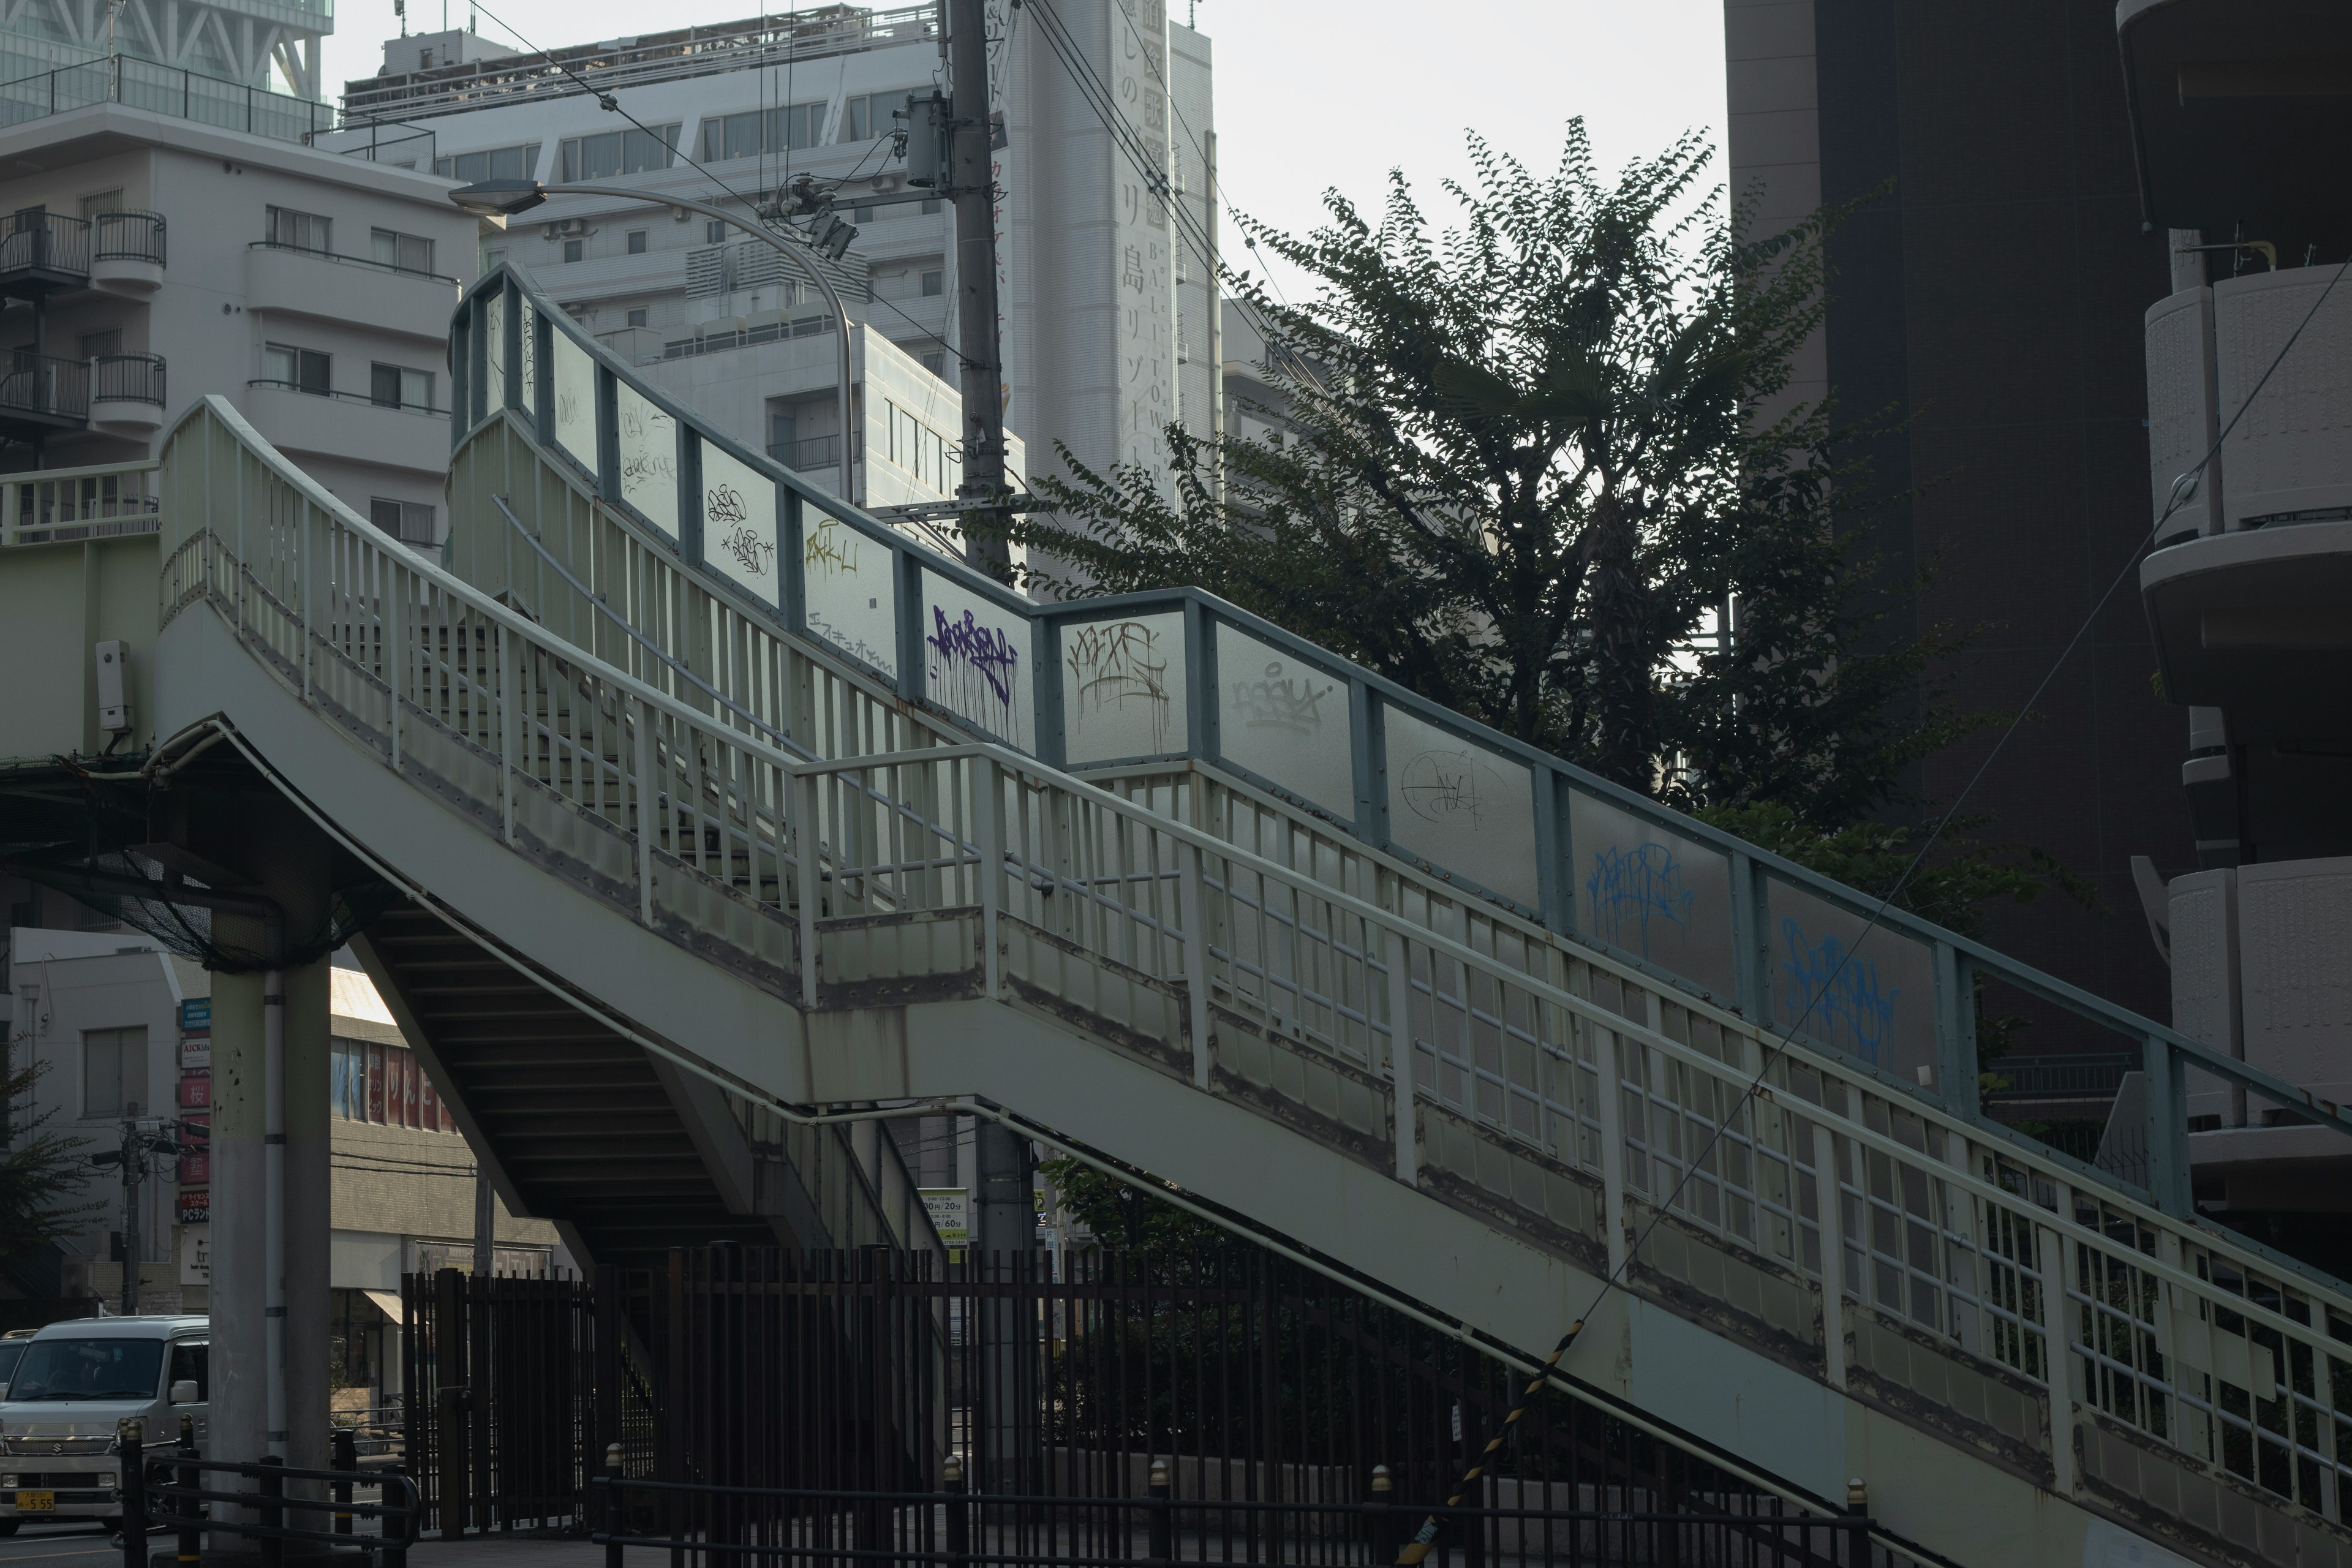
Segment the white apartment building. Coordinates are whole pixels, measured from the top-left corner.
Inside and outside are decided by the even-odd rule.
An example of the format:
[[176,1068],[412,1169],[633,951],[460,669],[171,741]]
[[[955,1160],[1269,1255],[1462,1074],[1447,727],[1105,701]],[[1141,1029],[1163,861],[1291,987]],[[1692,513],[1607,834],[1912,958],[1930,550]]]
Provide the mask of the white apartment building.
[[152,457],[160,437],[195,399],[218,393],[341,499],[406,539],[439,540],[448,438],[446,335],[460,278],[475,265],[477,224],[446,202],[446,183],[424,174],[105,99],[0,129],[0,325],[12,353],[0,384],[0,466],[55,469]]
[[[485,260],[516,263],[608,345],[731,432],[829,484],[839,449],[832,322],[820,297],[766,247],[661,200],[673,195],[751,209],[805,174],[835,193],[834,212],[858,230],[840,276],[853,318],[944,384],[918,417],[925,440],[958,441],[953,209],[908,185],[893,110],[947,85],[940,8],[929,5],[887,9],[835,6],[555,50],[552,58],[615,100],[651,133],[632,127],[540,57],[509,55],[468,36],[436,35],[391,42],[379,77],[346,84],[346,130],[325,143],[465,181],[499,177],[624,182],[646,197],[556,196],[486,245]],[[1205,170],[1213,143],[1209,40],[1168,19],[1163,0],[1056,0],[1069,58],[1000,0],[992,0],[992,92],[1001,112],[999,266],[1007,427],[1039,462],[1061,441],[1090,467],[1155,456],[1164,424],[1183,417],[1207,433],[1216,401],[1209,260],[1196,235],[1213,229]],[[1103,84],[1122,115],[1118,135],[1097,118],[1079,83]],[[878,461],[866,503],[889,505]]]

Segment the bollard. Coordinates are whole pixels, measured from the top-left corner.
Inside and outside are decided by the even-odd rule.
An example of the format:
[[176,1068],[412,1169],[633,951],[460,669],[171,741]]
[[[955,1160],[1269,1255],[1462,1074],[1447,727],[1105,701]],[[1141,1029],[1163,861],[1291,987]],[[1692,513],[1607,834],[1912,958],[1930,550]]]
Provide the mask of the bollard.
[[[351,1535],[355,1532],[352,1507],[353,1496],[353,1482],[348,1479],[333,1482],[333,1500],[338,1507],[334,1516],[333,1533],[340,1535]],[[358,1469],[355,1435],[351,1428],[337,1428],[332,1435],[331,1468],[338,1471],[355,1473]]]
[[608,1444],[605,1453],[605,1531],[607,1538],[605,1555],[606,1568],[623,1568],[624,1550],[621,1538],[625,1532],[625,1510],[621,1485],[622,1448],[618,1442]]
[[[201,1504],[192,1495],[184,1495],[178,1501],[175,1511],[180,1521],[177,1535],[177,1560],[182,1568],[195,1568],[201,1558],[201,1534],[195,1523],[204,1511]],[[184,1412],[180,1415],[178,1456],[184,1462],[177,1468],[177,1484],[184,1493],[191,1494],[199,1489],[201,1474],[194,1463],[198,1456],[193,1414]]]
[[1173,1558],[1172,1535],[1171,1470],[1165,1460],[1155,1458],[1151,1464],[1149,1476],[1149,1492],[1150,1502],[1149,1523],[1149,1555],[1153,1562],[1167,1563]]
[[946,1529],[948,1552],[954,1560],[961,1563],[970,1552],[968,1506],[962,1500],[966,1490],[963,1465],[960,1458],[950,1455],[946,1459],[943,1471],[944,1485],[950,1500],[946,1505]]
[[[273,1531],[284,1529],[284,1478],[282,1474],[284,1460],[280,1456],[264,1455],[257,1462],[262,1468],[259,1489],[259,1507],[260,1523],[263,1529]],[[284,1540],[274,1533],[262,1536],[259,1542],[259,1554],[263,1568],[282,1568]]]
[[146,1506],[142,1421],[135,1416],[119,1420],[117,1444],[120,1459],[120,1488],[122,1520],[121,1535],[124,1568],[146,1568],[148,1510]]
[[[376,1554],[376,1568],[406,1568],[407,1545],[419,1534],[421,1517],[420,1495],[412,1479],[397,1471],[386,1473],[379,1485],[380,1503],[384,1511],[380,1514],[380,1529],[384,1544]],[[395,1488],[402,1498],[397,1511],[399,1529],[394,1531],[394,1515],[392,1500]]]
[[1380,1564],[1391,1564],[1396,1561],[1395,1523],[1393,1515],[1394,1495],[1392,1474],[1385,1463],[1373,1467],[1370,1480],[1371,1562]]
[[1870,1531],[1866,1482],[1862,1477],[1850,1478],[1847,1489],[1844,1532],[1847,1536],[1845,1562],[1848,1568],[1866,1568],[1871,1561]]

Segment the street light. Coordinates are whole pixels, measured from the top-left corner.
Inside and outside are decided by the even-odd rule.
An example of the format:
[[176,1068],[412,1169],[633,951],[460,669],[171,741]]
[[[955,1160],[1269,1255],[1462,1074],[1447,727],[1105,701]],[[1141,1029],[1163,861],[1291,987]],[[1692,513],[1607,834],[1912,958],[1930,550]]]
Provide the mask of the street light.
[[838,293],[804,248],[788,242],[765,227],[708,203],[662,195],[624,185],[583,183],[549,184],[530,180],[498,179],[458,187],[449,192],[450,200],[462,210],[478,216],[511,217],[537,207],[551,195],[599,195],[628,197],[692,211],[726,223],[755,237],[789,258],[814,282],[835,312],[838,327],[838,414],[843,499],[859,505],[862,489],[853,458],[850,318]]

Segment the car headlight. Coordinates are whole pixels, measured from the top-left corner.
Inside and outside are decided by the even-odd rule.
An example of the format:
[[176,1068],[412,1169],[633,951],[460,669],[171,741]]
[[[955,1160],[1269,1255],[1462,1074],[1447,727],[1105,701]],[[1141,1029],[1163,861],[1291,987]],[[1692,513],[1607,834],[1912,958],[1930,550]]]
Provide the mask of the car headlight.
[[0,1474],[0,1489],[11,1489],[16,1488],[19,1483],[19,1476],[13,1474]]

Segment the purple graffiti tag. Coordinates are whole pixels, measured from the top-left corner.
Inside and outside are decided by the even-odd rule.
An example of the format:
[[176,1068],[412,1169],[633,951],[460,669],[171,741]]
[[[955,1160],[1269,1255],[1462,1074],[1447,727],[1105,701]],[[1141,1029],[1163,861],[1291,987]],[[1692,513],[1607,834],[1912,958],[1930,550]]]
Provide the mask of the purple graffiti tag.
[[960,619],[951,618],[946,607],[932,605],[934,628],[925,640],[929,653],[929,679],[932,696],[959,715],[983,725],[997,734],[1018,742],[1022,718],[1015,709],[1014,695],[1020,656],[1004,629],[979,625],[971,610],[963,610]]

